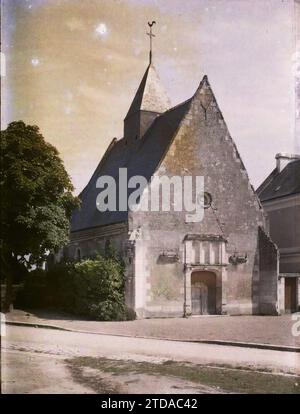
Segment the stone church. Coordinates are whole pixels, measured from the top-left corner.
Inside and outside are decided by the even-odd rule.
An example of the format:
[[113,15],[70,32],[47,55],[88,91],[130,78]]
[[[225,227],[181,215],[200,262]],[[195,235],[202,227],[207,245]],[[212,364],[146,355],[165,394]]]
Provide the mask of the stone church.
[[[138,318],[157,317],[177,317],[204,314],[278,314],[278,251],[266,232],[264,211],[256,194],[249,181],[248,175],[235,144],[231,137],[207,77],[204,76],[193,96],[175,107],[171,107],[151,59],[124,120],[124,136],[120,139],[113,139],[87,185],[80,195],[82,208],[74,213],[71,225],[70,243],[64,250],[64,256],[77,259],[91,257],[104,250],[106,243],[111,242],[123,258],[126,265],[126,305],[136,312]],[[129,178],[139,174],[149,181],[158,176],[203,176],[207,202],[204,211],[204,218],[199,222],[188,222],[183,211],[112,211],[100,212],[95,205],[99,190],[96,185],[99,176],[117,177],[119,168],[127,168]]]

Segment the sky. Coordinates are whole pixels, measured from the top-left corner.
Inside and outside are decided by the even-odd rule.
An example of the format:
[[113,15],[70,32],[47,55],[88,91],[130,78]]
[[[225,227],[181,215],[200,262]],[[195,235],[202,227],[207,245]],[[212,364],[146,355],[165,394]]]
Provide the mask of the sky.
[[252,183],[256,188],[275,166],[275,153],[300,151],[295,131],[295,75],[300,72],[299,53],[296,54],[295,30],[300,14],[296,16],[294,0],[35,0],[2,0],[2,51],[5,55],[6,69],[2,82],[2,130],[8,122],[20,119],[29,124],[37,124],[46,140],[57,147],[78,193],[83,189],[112,139],[122,137],[124,118],[148,63],[149,39],[147,35],[147,22],[154,20],[153,61],[173,105],[192,97],[203,75],[207,75],[229,129],[248,171]]

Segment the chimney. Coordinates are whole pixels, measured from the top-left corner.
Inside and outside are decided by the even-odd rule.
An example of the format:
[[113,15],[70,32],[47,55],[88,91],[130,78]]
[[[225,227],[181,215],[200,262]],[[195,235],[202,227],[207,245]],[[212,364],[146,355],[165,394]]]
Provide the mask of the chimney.
[[277,153],[275,157],[276,161],[276,167],[278,172],[281,172],[285,167],[288,163],[294,160],[300,159],[300,155],[296,154],[281,153]]

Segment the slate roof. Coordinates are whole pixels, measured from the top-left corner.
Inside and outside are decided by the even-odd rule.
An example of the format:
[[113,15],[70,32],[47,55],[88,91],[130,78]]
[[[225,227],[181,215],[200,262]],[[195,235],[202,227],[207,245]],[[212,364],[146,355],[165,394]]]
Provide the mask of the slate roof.
[[182,119],[189,108],[192,98],[158,116],[142,138],[136,142],[135,146],[127,145],[124,138],[113,141],[96,169],[88,184],[80,195],[81,201],[81,209],[74,212],[71,224],[71,231],[74,231],[126,221],[127,219],[127,212],[118,211],[112,212],[99,212],[96,206],[96,198],[100,191],[96,186],[96,181],[100,175],[108,175],[117,178],[119,173],[119,168],[127,168],[128,174],[128,179],[134,175],[141,175],[149,180],[158,166],[169,146]]
[[281,172],[279,172],[275,168],[257,190],[257,194],[262,202],[279,198],[295,194],[300,193],[300,160],[296,160],[289,162]]
[[149,64],[144,75],[133,100],[125,119],[140,110],[160,113],[164,112],[170,108],[170,101],[166,94],[165,90],[161,84],[159,77],[153,64]]

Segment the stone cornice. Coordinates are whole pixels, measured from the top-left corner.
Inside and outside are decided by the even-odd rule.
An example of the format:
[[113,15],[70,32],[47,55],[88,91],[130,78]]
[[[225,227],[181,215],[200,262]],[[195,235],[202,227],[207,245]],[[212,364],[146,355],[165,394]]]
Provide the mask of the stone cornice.
[[73,232],[70,233],[70,242],[71,244],[79,241],[83,241],[93,239],[98,239],[96,238],[103,239],[101,238],[116,236],[128,231],[128,223],[119,223],[103,226],[96,227],[79,231]]

